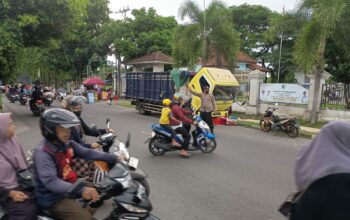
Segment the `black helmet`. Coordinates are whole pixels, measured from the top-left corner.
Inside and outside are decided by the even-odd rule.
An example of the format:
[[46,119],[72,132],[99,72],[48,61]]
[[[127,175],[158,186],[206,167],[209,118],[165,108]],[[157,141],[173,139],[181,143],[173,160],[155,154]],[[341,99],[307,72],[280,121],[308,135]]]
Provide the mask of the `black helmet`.
[[76,115],[69,111],[62,109],[57,108],[53,108],[53,109],[46,110],[41,116],[40,121],[40,128],[42,132],[42,135],[47,139],[51,141],[58,141],[58,140],[55,127],[60,126],[65,128],[69,128],[77,126],[81,126],[80,121]]

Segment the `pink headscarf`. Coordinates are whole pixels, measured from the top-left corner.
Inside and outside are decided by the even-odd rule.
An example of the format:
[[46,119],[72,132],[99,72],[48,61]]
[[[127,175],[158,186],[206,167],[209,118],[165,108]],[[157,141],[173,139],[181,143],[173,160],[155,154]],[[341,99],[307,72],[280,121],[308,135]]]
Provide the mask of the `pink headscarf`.
[[16,170],[28,169],[28,167],[21,145],[17,137],[15,136],[10,139],[7,136],[7,130],[11,120],[11,113],[0,113],[0,149],[1,153],[5,155],[7,159],[11,161],[16,168],[15,170],[4,157],[4,156],[0,154],[0,187],[3,187],[7,189],[11,189],[17,186],[16,174]]

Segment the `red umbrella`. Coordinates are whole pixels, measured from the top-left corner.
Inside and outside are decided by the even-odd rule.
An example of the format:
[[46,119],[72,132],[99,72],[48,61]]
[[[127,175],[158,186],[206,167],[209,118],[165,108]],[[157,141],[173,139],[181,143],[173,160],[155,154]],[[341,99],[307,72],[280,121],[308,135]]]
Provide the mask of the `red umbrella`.
[[105,85],[105,82],[99,78],[95,77],[91,77],[83,81],[83,85]]

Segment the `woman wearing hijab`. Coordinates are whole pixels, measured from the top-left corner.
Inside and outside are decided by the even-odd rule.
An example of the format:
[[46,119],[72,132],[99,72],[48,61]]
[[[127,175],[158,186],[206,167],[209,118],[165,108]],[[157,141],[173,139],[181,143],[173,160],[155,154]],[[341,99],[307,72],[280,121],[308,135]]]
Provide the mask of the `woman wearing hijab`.
[[0,113],[0,205],[5,211],[9,220],[32,220],[36,219],[37,208],[36,207],[35,202],[30,193],[22,191],[19,186],[16,177],[16,171],[19,170],[27,169],[28,167],[24,154],[18,139],[15,135],[15,127],[13,124],[10,113]]
[[327,124],[312,142],[303,147],[298,154],[297,159],[295,173],[296,183],[298,191],[305,192],[295,205],[292,213],[291,220],[350,220],[350,127],[350,122],[337,121]]

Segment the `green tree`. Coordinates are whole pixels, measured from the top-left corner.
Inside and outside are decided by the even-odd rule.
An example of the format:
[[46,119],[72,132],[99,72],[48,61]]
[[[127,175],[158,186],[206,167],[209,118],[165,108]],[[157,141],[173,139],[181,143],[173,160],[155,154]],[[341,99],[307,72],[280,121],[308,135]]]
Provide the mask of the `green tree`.
[[[307,10],[310,16],[308,22],[306,22],[298,36],[295,47],[294,56],[296,62],[301,68],[307,72],[313,72],[315,76],[314,97],[319,97],[320,91],[320,83],[321,75],[325,67],[325,51],[327,38],[329,38],[336,29],[337,25],[340,21],[345,10],[348,5],[348,1],[344,0],[335,0],[331,1],[327,0],[303,0],[299,10]],[[312,104],[312,108],[310,120],[312,124],[318,120],[317,116],[318,100],[315,98]]]
[[232,19],[235,28],[239,34],[241,42],[240,50],[252,56],[257,58],[269,52],[277,43],[269,41],[264,37],[265,33],[269,29],[271,25],[271,21],[281,16],[281,15],[276,12],[272,11],[266,7],[258,5],[252,5],[245,4],[238,6],[232,6],[230,7]]
[[240,43],[238,34],[235,30],[230,20],[230,11],[223,2],[214,0],[210,4],[205,10],[202,10],[198,4],[191,0],[187,0],[180,7],[179,12],[181,19],[190,18],[190,23],[182,25],[178,28],[175,34],[176,41],[174,42],[173,49],[174,50],[173,55],[177,66],[193,66],[198,59],[201,58],[204,65],[206,64],[213,50],[216,54],[217,60],[216,65],[221,67],[222,63],[221,57],[223,57],[231,68],[234,63],[236,54]]

